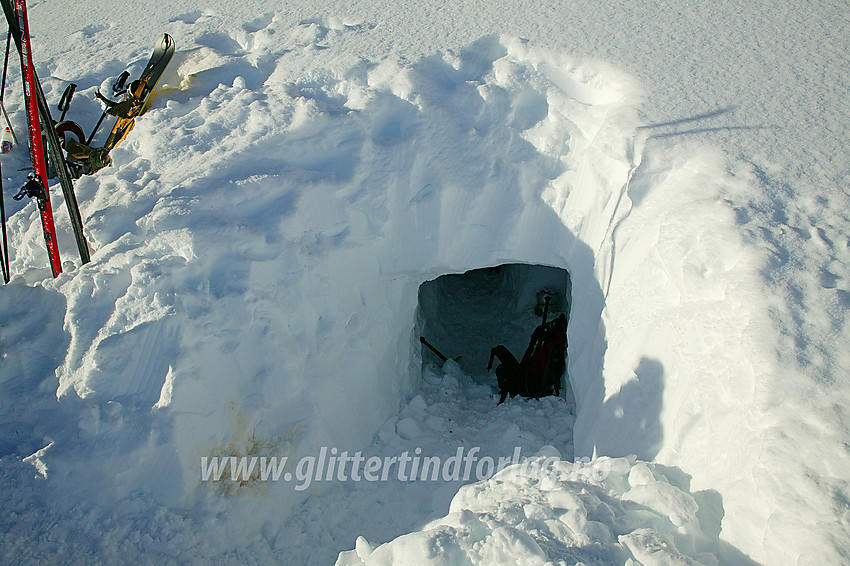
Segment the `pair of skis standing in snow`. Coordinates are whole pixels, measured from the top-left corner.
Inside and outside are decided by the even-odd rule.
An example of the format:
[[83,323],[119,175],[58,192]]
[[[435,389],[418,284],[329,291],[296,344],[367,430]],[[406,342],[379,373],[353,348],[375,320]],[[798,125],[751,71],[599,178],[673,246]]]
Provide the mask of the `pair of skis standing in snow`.
[[[82,263],[90,262],[90,255],[71,178],[93,173],[111,163],[109,152],[125,139],[134,126],[135,118],[145,111],[151,93],[164,71],[174,52],[174,41],[165,33],[157,45],[151,58],[138,80],[132,82],[128,88],[124,88],[129,73],[122,74],[113,89],[114,96],[125,95],[122,101],[112,101],[98,93],[98,97],[106,103],[106,109],[91,134],[86,139],[80,126],[73,122],[54,123],[33,65],[26,0],[0,0],[9,26],[6,51],[7,63],[11,40],[14,39],[21,61],[28,129],[28,140],[33,169],[28,181],[14,199],[19,200],[25,196],[35,198],[40,212],[46,245],[53,276],[58,276],[62,270],[48,189],[48,176],[58,177],[69,213]],[[3,245],[0,256],[4,281],[8,282],[10,278],[4,207],[0,185],[0,209]],[[118,118],[103,147],[93,148],[90,143],[108,113]],[[76,85],[71,85],[64,93],[59,105],[63,121]],[[6,65],[4,65],[2,84],[0,88],[0,103],[5,89]]]

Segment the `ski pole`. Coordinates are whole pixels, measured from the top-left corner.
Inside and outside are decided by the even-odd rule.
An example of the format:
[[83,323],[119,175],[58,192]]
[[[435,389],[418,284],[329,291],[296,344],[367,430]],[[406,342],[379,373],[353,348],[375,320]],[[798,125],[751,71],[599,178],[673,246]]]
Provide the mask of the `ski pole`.
[[2,265],[2,273],[4,284],[9,283],[11,275],[10,269],[6,220],[6,216],[4,200],[2,192],[2,172],[0,172],[0,219],[2,222],[2,246],[0,246],[0,265]]
[[60,112],[62,113],[60,117],[60,122],[64,121],[66,114],[70,108],[70,104],[77,86],[75,83],[70,83],[63,93],[63,94],[57,107]]
[[[8,239],[6,221],[6,215],[2,184],[2,171],[0,171],[0,222],[2,225],[2,233],[0,236],[2,239],[2,246],[0,246],[0,265],[2,265],[2,273],[4,284],[10,283],[11,273],[9,260]],[[11,28],[7,35],[6,47],[3,72],[2,77],[2,84],[0,84],[0,107],[8,125],[16,146],[18,143],[4,106],[3,99],[5,91],[7,70],[11,39]]]
[[86,145],[90,145],[96,133],[100,127],[107,114],[108,113],[104,110],[102,114],[91,133],[85,142]]
[[10,29],[7,35],[7,38],[2,79],[2,83],[0,86],[0,108],[12,135],[15,145],[18,145],[18,140],[10,121],[4,105],[3,104],[6,82],[8,63],[12,34]]
[[0,99],[2,99],[5,92],[6,74],[7,76],[8,63],[12,34],[11,27],[8,32],[7,37],[4,64],[2,79],[2,86],[0,86]]
[[440,358],[442,362],[447,362],[448,358],[440,352],[431,344],[423,337],[420,337],[420,342],[427,347]]
[[[121,73],[112,87],[113,95],[118,95],[123,94],[126,90],[125,84],[130,75],[129,71],[125,71]],[[108,113],[109,105],[107,105],[97,123],[85,143],[86,145],[90,145],[95,135]],[[106,100],[98,91],[96,94],[101,99]]]

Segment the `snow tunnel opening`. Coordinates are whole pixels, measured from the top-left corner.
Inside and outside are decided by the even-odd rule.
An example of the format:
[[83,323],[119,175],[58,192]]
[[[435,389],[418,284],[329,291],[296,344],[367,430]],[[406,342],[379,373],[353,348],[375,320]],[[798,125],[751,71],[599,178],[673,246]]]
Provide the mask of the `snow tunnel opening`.
[[[562,313],[569,319],[572,297],[571,275],[564,268],[522,263],[507,263],[454,274],[448,274],[426,281],[419,286],[415,336],[424,338],[448,359],[456,359],[463,372],[476,382],[496,385],[495,375],[487,369],[491,349],[498,344],[506,346],[518,360],[523,356],[532,332],[541,323],[545,297],[550,297],[547,320],[553,320]],[[442,359],[424,345],[420,352],[422,369],[428,364],[442,364]],[[574,399],[567,368],[561,377],[561,397]]]

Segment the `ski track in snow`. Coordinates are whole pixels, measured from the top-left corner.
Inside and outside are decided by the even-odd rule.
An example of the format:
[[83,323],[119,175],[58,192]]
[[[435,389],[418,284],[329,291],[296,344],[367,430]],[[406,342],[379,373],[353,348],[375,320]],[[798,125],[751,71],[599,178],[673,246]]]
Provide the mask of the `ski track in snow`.
[[[178,40],[178,53],[151,110],[114,154],[115,166],[76,184],[94,262],[50,282],[34,207],[14,203],[9,225],[16,281],[2,290],[4,377],[1,497],[9,510],[2,522],[3,560],[40,562],[57,555],[81,561],[156,563],[211,559],[223,564],[315,559],[310,546],[320,544],[326,562],[364,538],[339,563],[418,561],[435,543],[476,563],[544,562],[555,558],[672,563],[761,560],[779,564],[813,547],[835,562],[847,533],[825,527],[841,511],[847,455],[822,453],[814,437],[838,447],[846,436],[845,392],[835,381],[849,362],[841,345],[846,329],[848,254],[846,193],[811,199],[756,159],[731,163],[716,151],[679,136],[683,123],[638,130],[639,89],[634,80],[599,62],[580,62],[512,39],[487,36],[465,48],[412,61],[360,59],[350,50],[374,25],[317,19],[294,26],[268,12],[232,30],[215,14],[198,9],[173,18],[165,29]],[[557,400],[513,404],[493,411],[487,386],[454,384],[461,374],[416,385],[417,351],[411,332],[417,285],[435,276],[516,259],[568,267],[574,279],[576,310],[570,330],[570,370],[579,407],[575,448],[569,441],[573,426]],[[456,486],[339,484],[317,487],[308,500],[285,485],[226,498],[198,483],[197,457],[215,453],[244,455],[258,438],[279,455],[299,456],[325,445],[395,455],[407,446],[453,454],[445,424],[467,404],[479,409],[464,427],[463,443],[495,441],[498,453],[522,435],[529,451],[554,443],[563,456],[635,454],[666,466],[615,457],[611,481],[531,489],[489,481],[462,489],[448,506]],[[90,95],[131,62],[143,66],[150,46],[120,37],[104,24],[72,33],[66,51],[37,65],[50,101],[65,87],[56,77],[79,77],[73,117],[90,127],[101,111]],[[53,196],[60,248],[69,262],[71,230],[60,199]],[[114,52],[114,58],[76,67],[79,52]],[[12,79],[6,105],[13,117],[22,111]],[[4,162],[4,175],[23,163],[20,152]],[[360,516],[382,512],[367,527],[354,524]],[[524,408],[544,404],[543,422]],[[42,314],[17,307],[34,302],[44,306]],[[411,492],[418,512],[398,500]],[[457,393],[450,403],[436,400],[450,390]],[[563,417],[555,436],[547,426]]]

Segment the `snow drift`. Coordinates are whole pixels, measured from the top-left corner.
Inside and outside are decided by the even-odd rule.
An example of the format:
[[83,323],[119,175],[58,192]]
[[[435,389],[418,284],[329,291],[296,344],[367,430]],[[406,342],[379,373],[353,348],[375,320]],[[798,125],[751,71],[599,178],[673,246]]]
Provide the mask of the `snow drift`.
[[[287,485],[247,486],[223,495],[200,482],[200,456],[265,454],[298,458],[328,446],[361,448],[414,391],[421,372],[415,310],[421,284],[438,276],[508,263],[538,264],[567,270],[572,281],[569,374],[577,409],[575,456],[628,456],[661,462],[693,477],[693,489],[717,491],[713,511],[723,517],[719,538],[760,560],[796,551],[806,542],[786,535],[796,516],[771,488],[783,471],[763,466],[760,451],[771,450],[762,376],[775,364],[755,253],[743,245],[724,195],[745,189],[713,149],[647,140],[639,115],[640,89],[633,79],[599,61],[580,61],[507,37],[485,37],[461,51],[440,53],[414,62],[360,59],[344,48],[352,35],[369,34],[369,26],[308,22],[291,28],[268,16],[225,34],[204,32],[197,19],[176,19],[167,30],[182,44],[162,94],[114,158],[115,166],[76,184],[94,256],[91,264],[48,281],[32,206],[12,216],[13,270],[23,276],[1,293],[4,317],[16,304],[34,300],[58,306],[47,315],[18,311],[19,328],[3,325],[4,377],[29,385],[20,400],[38,399],[39,407],[3,440],[4,453],[28,456],[62,493],[90,501],[147,501],[228,518],[231,542],[261,534],[285,545],[278,519],[305,497]],[[667,539],[642,539],[636,534],[624,543],[634,557]],[[109,64],[81,79],[80,98],[92,92]],[[78,45],[96,41],[99,29],[71,36]],[[69,241],[70,225],[59,220],[60,243]],[[63,87],[59,80],[46,80],[48,98]],[[35,355],[39,350],[64,353],[54,360]],[[94,121],[98,110],[92,103],[83,113]],[[47,382],[54,367],[59,387]],[[469,504],[464,494],[451,509]]]
[[[524,464],[506,468],[487,481],[461,487],[452,502],[447,516],[429,523],[422,529],[375,548],[363,537],[358,538],[355,550],[341,553],[336,566],[416,564],[550,564],[554,563],[600,565],[638,563],[648,565],[680,565],[717,564],[716,543],[704,530],[719,532],[718,517],[710,515],[711,504],[675,486],[675,479],[666,476],[664,467],[628,459],[599,458],[591,466],[560,461],[560,454],[550,446]],[[739,554],[727,556],[733,563],[746,564],[747,559]]]

